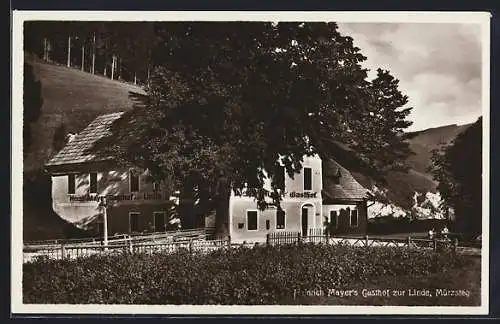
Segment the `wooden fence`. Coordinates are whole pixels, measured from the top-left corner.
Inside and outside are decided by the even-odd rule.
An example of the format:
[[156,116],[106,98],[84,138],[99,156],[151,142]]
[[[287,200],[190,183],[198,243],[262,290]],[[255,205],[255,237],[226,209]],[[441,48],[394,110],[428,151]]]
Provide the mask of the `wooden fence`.
[[266,240],[266,244],[271,245],[314,243],[319,243],[335,245],[346,245],[364,247],[390,247],[423,248],[428,248],[436,250],[443,249],[449,249],[456,250],[458,246],[458,239],[440,238],[427,239],[419,238],[413,238],[409,236],[405,238],[391,238],[376,236],[371,237],[367,235],[361,236],[347,235],[349,236],[341,236],[335,235],[333,236],[325,235],[321,229],[311,229],[306,237],[299,232],[276,232],[267,234]]
[[[99,254],[130,253],[150,253],[161,252],[172,253],[183,250],[193,253],[207,253],[221,249],[252,247],[260,243],[232,243],[230,237],[212,239],[208,240],[201,236],[186,237],[177,240],[167,239],[163,236],[149,236],[148,238],[140,236],[131,237],[113,240],[105,247],[102,242],[86,243],[73,243],[25,245],[23,249],[23,262],[30,262],[35,260],[39,257],[46,257],[52,259],[71,259]],[[427,239],[407,237],[408,238],[390,238],[363,236],[328,236],[317,230],[311,230],[307,236],[303,236],[300,232],[275,232],[267,235],[265,244],[270,246],[296,244],[313,244],[346,245],[362,247],[387,247],[410,248],[425,248],[437,250],[448,249],[457,250],[458,240],[442,239]]]

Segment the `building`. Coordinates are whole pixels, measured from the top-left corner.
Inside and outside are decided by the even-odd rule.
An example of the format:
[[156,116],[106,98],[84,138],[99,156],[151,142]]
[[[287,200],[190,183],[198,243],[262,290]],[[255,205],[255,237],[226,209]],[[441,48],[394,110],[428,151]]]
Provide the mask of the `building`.
[[[267,234],[275,232],[297,232],[304,236],[313,233],[322,233],[327,224],[331,224],[332,234],[366,234],[367,218],[367,203],[370,193],[356,181],[349,171],[333,160],[322,161],[320,156],[304,156],[302,171],[292,178],[283,170],[280,208],[272,207],[265,210],[259,210],[254,198],[232,192],[229,203],[228,232],[234,242],[248,242],[265,241]],[[269,179],[264,186],[270,189]]]
[[46,171],[51,175],[52,183],[52,198],[53,210],[62,218],[80,228],[101,232],[104,208],[101,198],[106,198],[108,234],[137,232],[162,231],[171,228],[175,228],[175,224],[169,224],[169,214],[174,202],[170,196],[165,194],[160,185],[156,184],[146,171],[131,167],[118,167],[113,158],[104,154],[97,147],[99,141],[111,135],[110,126],[121,117],[123,113],[115,113],[100,116],[90,123],[82,132],[78,134],[59,152],[45,164]]
[[[122,118],[123,112],[99,116],[77,135],[45,165],[47,172],[51,175],[53,209],[62,218],[81,228],[92,228],[101,231],[104,208],[101,198],[106,197],[107,228],[109,234],[121,233],[162,231],[176,227],[176,223],[171,223],[171,211],[176,203],[175,199],[166,194],[161,185],[155,183],[147,170],[138,169],[132,166],[118,167],[112,156],[99,149],[98,143],[111,135],[110,126]],[[245,189],[241,193],[231,192],[228,212],[221,221],[222,227],[217,229],[217,235],[230,235],[233,242],[252,241],[265,241],[267,233],[278,232],[299,232],[303,235],[308,235],[312,229],[323,230],[327,221],[335,233],[366,233],[367,215],[367,201],[370,192],[361,186],[346,168],[334,161],[322,161],[320,156],[304,156],[303,169],[292,178],[288,176],[283,168],[278,182],[282,198],[280,208],[272,207],[265,210],[259,210],[254,198],[247,196]],[[270,181],[266,179],[265,188],[270,189]],[[213,219],[207,218],[207,223],[214,223]]]

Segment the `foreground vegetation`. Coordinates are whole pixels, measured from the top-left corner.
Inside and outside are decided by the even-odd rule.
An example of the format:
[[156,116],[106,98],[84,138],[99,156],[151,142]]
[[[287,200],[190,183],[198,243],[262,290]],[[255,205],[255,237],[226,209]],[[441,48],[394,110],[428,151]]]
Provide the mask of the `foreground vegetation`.
[[[456,303],[460,305],[479,303],[479,262],[445,251],[439,253],[425,250],[394,248],[367,248],[344,246],[305,245],[300,246],[258,247],[215,251],[209,254],[191,254],[187,251],[180,251],[174,254],[148,254],[96,256],[75,260],[52,260],[42,259],[23,266],[23,298],[25,303],[58,303],[157,304],[363,304],[390,304],[425,305],[431,302],[444,305]],[[435,298],[411,297],[366,298],[362,296],[362,289],[383,289],[438,288],[469,289],[476,288],[467,298]],[[356,290],[358,295],[339,296],[334,290]],[[465,281],[463,271],[468,271]]]

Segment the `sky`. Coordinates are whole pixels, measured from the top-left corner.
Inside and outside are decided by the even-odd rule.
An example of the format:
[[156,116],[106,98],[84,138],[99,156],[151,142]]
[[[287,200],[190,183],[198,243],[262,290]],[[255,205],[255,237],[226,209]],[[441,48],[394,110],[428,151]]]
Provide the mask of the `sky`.
[[452,124],[462,124],[474,122],[481,114],[481,33],[480,24],[435,23],[338,23],[340,34],[352,37],[354,43],[367,58],[363,65],[370,70],[369,77],[375,77],[377,68],[389,70],[393,76],[400,80],[400,90],[409,97],[408,107],[414,107],[408,119],[414,122],[407,130],[411,131]]

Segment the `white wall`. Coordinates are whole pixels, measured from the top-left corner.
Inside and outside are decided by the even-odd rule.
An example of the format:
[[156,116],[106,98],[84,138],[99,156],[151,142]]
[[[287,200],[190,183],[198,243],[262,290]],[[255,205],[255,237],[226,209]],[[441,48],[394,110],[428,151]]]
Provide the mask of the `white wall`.
[[[310,204],[308,215],[308,228],[322,228],[323,224],[322,215],[322,166],[321,159],[317,156],[311,157],[304,157],[303,167],[312,167],[312,189],[306,192],[312,197],[297,197],[296,193],[300,195],[304,193],[303,180],[303,172],[294,175],[293,179],[286,174],[285,177],[285,189],[281,203],[281,207],[285,212],[285,229],[276,229],[276,208],[270,208],[263,211],[258,210],[257,205],[256,201],[252,197],[238,196],[233,192],[230,199],[229,224],[229,233],[233,242],[264,242],[268,233],[284,231],[289,232],[301,232],[302,228],[301,215],[301,211],[304,204]],[[247,210],[257,210],[258,212],[258,229],[255,231],[247,229]],[[270,180],[266,180],[264,188],[271,190]],[[266,219],[270,224],[269,229],[266,229]],[[243,224],[241,229],[238,224]]]
[[[129,189],[129,173],[128,169],[101,172],[97,172],[98,185],[97,188],[97,194],[90,194],[90,178],[89,173],[81,173],[75,174],[75,194],[68,194],[68,175],[52,175],[52,198],[54,211],[63,219],[76,225],[84,225],[94,220],[100,215],[101,211],[98,206],[98,199],[93,197],[104,195],[117,196],[121,196],[122,200],[110,201],[114,207],[162,204],[169,200],[165,193],[160,189],[157,194],[153,193],[153,186],[146,172],[140,173],[140,178],[139,192],[131,193]],[[71,197],[76,198],[84,198],[84,201],[71,200]]]

